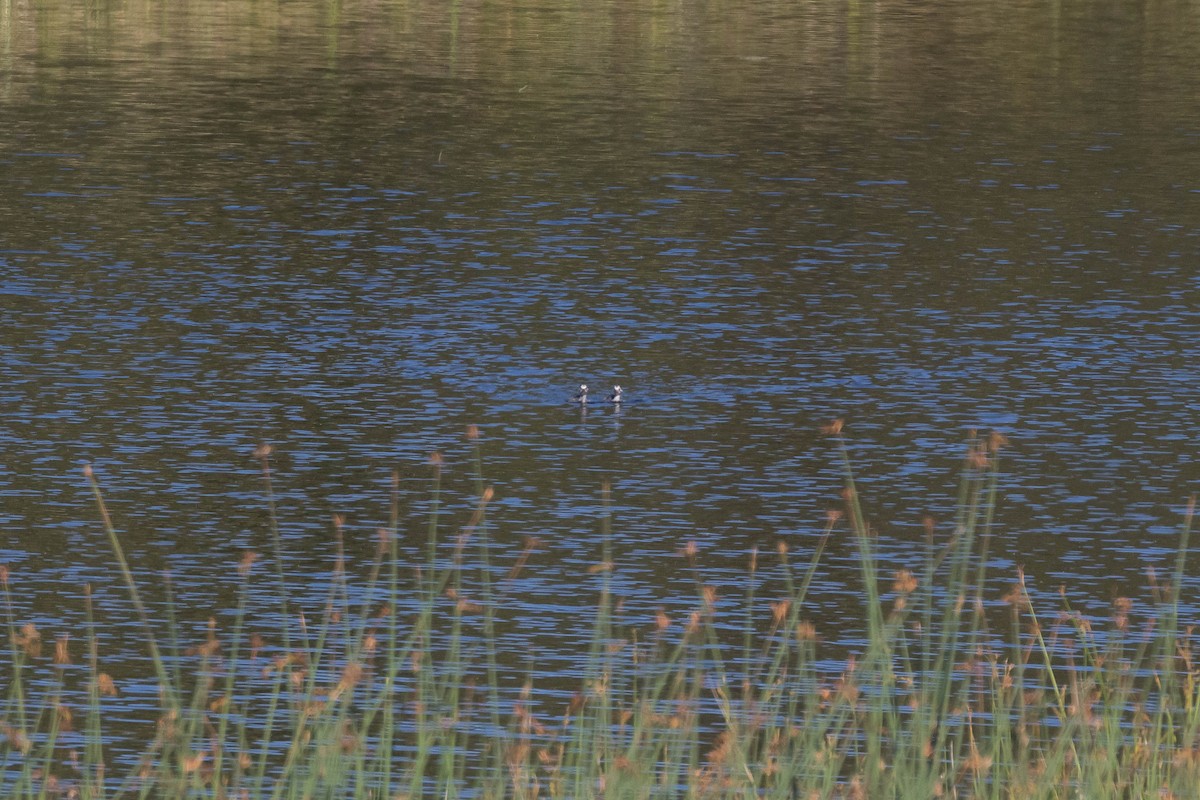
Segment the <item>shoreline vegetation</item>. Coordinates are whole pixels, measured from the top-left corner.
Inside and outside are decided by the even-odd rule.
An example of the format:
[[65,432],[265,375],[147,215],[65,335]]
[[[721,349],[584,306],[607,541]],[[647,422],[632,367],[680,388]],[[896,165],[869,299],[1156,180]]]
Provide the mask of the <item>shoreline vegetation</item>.
[[[1179,619],[1193,504],[1188,504],[1172,575],[1155,583],[1148,609],[1120,597],[1103,626],[1073,610],[1064,593],[1057,607],[1035,607],[1020,570],[1005,597],[985,590],[1003,436],[973,436],[967,447],[952,530],[928,533],[917,569],[892,569],[880,560],[873,531],[863,514],[839,420],[823,429],[837,450],[844,479],[841,508],[828,514],[823,535],[806,551],[751,555],[743,596],[717,597],[692,546],[683,553],[696,578],[691,614],[638,628],[624,622],[612,585],[611,520],[602,514],[603,548],[589,572],[596,589],[590,646],[578,661],[582,679],[557,711],[542,711],[530,671],[515,678],[497,659],[497,614],[534,545],[506,557],[512,568],[503,577],[487,523],[493,492],[482,479],[477,428],[469,428],[477,493],[475,509],[450,538],[439,518],[442,459],[432,457],[432,507],[422,564],[400,564],[398,482],[394,478],[390,528],[379,530],[375,559],[358,578],[347,574],[340,521],[333,523],[338,552],[323,609],[302,608],[288,587],[272,485],[271,448],[259,447],[274,553],[246,553],[238,567],[238,604],[196,644],[182,641],[168,602],[168,625],[151,619],[95,472],[84,470],[158,685],[157,720],[145,722],[141,756],[114,760],[106,730],[106,705],[119,688],[103,667],[90,590],[86,593],[86,655],[78,666],[65,637],[43,648],[41,632],[14,610],[14,576],[0,568],[8,646],[0,661],[5,690],[0,725],[0,795],[7,798],[355,798],[784,798],[841,800],[887,798],[1188,798],[1200,796],[1200,670],[1192,630]],[[819,627],[805,601],[832,536],[851,537],[858,549],[866,640],[860,652],[835,662],[820,656]],[[278,627],[268,641],[248,623],[249,590],[266,586],[275,598]],[[756,576],[770,569],[786,590],[758,597]]]

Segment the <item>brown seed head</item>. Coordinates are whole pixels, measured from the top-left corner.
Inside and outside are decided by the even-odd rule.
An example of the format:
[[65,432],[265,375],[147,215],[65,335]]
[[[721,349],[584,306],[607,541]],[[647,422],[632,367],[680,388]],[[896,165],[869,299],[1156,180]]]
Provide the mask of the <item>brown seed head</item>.
[[820,427],[820,432],[824,435],[831,436],[835,436],[840,434],[842,430],[844,422],[843,418],[838,418]]
[[259,554],[253,551],[248,550],[243,552],[238,568],[239,575],[243,578],[247,576],[258,558]]
[[918,582],[912,572],[906,569],[902,569],[895,573],[895,579],[893,585],[893,590],[898,593],[906,595],[911,593],[917,588]]
[[1114,613],[1113,618],[1115,627],[1119,630],[1123,631],[1128,628],[1129,620],[1129,615],[1133,606],[1132,600],[1126,597],[1118,597],[1114,602]]
[[269,444],[264,442],[257,446],[253,452],[253,456],[257,459],[262,460],[267,459],[273,452],[273,447]]
[[364,671],[362,665],[356,662],[351,662],[344,668],[341,679],[339,682],[339,687],[350,688],[358,684],[362,678]]
[[68,665],[72,663],[70,657],[68,645],[69,638],[67,634],[60,634],[57,638],[55,644],[55,653],[53,659],[53,663],[57,665]]
[[41,651],[41,634],[33,623],[25,623],[14,637],[14,642],[23,649],[31,657],[40,657]]
[[11,726],[6,723],[0,723],[0,730],[13,748],[23,753],[28,753],[32,748],[32,743],[22,730]]
[[466,437],[468,440],[475,441],[480,437],[480,432],[478,427],[474,424],[467,425],[466,433]]
[[969,754],[963,765],[963,769],[973,773],[981,775],[987,773],[991,766],[993,761],[992,757],[983,755],[973,743],[970,748]]
[[429,463],[433,466],[439,468],[443,466],[444,462],[442,455],[439,452],[435,451],[429,455]]
[[656,627],[660,632],[665,630],[671,625],[670,620],[663,609],[660,607],[657,611],[655,617],[655,623]]
[[1018,610],[1022,610],[1029,607],[1030,604],[1028,598],[1020,585],[1015,585],[1002,597],[1002,601]]
[[461,597],[456,604],[456,608],[459,613],[468,614],[478,614],[483,613],[484,607],[480,604]]

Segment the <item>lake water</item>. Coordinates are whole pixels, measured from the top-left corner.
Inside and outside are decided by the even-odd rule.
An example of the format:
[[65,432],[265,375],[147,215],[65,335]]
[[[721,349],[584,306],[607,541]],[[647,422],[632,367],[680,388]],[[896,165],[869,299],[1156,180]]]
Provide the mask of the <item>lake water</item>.
[[[273,443],[281,522],[297,580],[329,570],[331,515],[344,514],[351,554],[370,554],[375,528],[388,522],[390,472],[400,473],[406,552],[418,552],[429,504],[431,451],[446,457],[446,530],[465,523],[474,500],[466,425],[479,425],[486,482],[495,487],[490,529],[507,565],[527,534],[542,541],[521,587],[519,614],[568,665],[597,589],[586,568],[600,558],[601,484],[611,481],[617,588],[646,619],[658,603],[693,603],[678,549],[695,540],[713,579],[737,588],[751,547],[810,549],[841,489],[838,456],[818,427],[841,416],[871,517],[896,566],[918,556],[923,514],[949,518],[965,439],[974,428],[1007,434],[992,570],[998,596],[1020,563],[1047,595],[1063,584],[1102,611],[1114,596],[1142,592],[1145,568],[1172,559],[1184,500],[1196,488],[1200,369],[1200,17],[1187,4],[1067,3],[427,3],[72,3],[0,1],[0,521],[23,612],[52,627],[90,581],[117,631],[124,600],[80,466],[94,464],[140,575],[172,571],[185,614],[201,620],[224,605],[240,551],[270,549],[256,445]],[[836,538],[813,601],[828,635],[859,613],[853,544]],[[598,398],[619,382],[628,402],[574,407],[567,398],[584,381]]]

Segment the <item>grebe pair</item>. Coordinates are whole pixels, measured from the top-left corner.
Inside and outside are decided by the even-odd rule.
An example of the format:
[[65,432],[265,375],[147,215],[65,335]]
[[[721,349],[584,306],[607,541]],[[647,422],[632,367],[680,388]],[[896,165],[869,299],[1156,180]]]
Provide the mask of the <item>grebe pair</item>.
[[[581,384],[578,391],[571,398],[573,402],[584,404],[588,402],[588,386],[585,384]],[[621,385],[614,385],[613,390],[606,398],[607,402],[620,404],[622,401],[622,397],[623,391]]]

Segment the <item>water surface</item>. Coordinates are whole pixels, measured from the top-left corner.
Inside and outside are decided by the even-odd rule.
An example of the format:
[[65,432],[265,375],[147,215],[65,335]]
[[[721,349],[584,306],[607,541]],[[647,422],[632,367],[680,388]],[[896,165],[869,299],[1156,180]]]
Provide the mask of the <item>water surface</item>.
[[[344,514],[351,555],[370,554],[375,528],[387,523],[390,471],[400,472],[408,552],[417,553],[429,507],[431,451],[446,455],[446,530],[466,522],[475,486],[464,428],[479,425],[486,482],[495,487],[491,535],[511,555],[528,534],[542,540],[515,612],[570,664],[570,641],[586,634],[596,587],[585,570],[600,557],[600,485],[610,480],[618,588],[647,622],[658,603],[692,603],[678,549],[694,539],[716,581],[740,587],[749,551],[784,540],[803,555],[840,499],[839,461],[818,426],[842,416],[870,514],[897,566],[917,557],[925,513],[949,522],[963,443],[973,429],[1008,434],[993,565],[998,597],[1019,563],[1043,592],[1065,584],[1102,610],[1112,597],[1142,591],[1145,567],[1170,562],[1183,501],[1196,485],[1197,372],[1198,22],[1187,6],[1123,3],[750,3],[687,7],[664,3],[384,4],[301,1],[282,7],[241,3],[0,3],[0,404],[2,550],[30,608],[50,622],[91,581],[118,631],[123,599],[79,467],[94,463],[141,574],[152,582],[170,568],[186,615],[202,620],[229,597],[222,587],[242,549],[270,546],[255,445],[273,442],[282,526],[298,580],[329,569],[331,515]],[[836,539],[813,608],[828,633],[857,616],[854,548]],[[627,389],[622,408],[567,403],[578,383]]]

